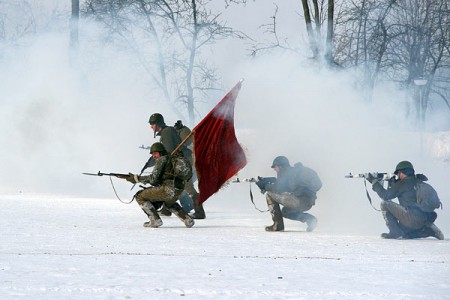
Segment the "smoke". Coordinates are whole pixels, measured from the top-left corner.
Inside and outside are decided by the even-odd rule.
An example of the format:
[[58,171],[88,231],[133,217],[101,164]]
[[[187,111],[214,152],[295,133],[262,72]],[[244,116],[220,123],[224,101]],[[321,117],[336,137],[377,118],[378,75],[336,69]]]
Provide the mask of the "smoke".
[[[318,230],[325,232],[377,234],[386,230],[382,218],[368,203],[362,179],[347,179],[343,177],[350,172],[363,173],[371,171],[392,172],[399,161],[410,160],[418,173],[426,173],[445,205],[450,193],[448,185],[448,163],[433,158],[417,132],[412,130],[403,113],[404,95],[391,86],[380,87],[372,104],[364,103],[362,93],[354,88],[353,78],[346,72],[321,69],[314,65],[306,58],[288,54],[267,56],[251,60],[245,58],[243,50],[231,51],[232,42],[217,51],[215,56],[223,76],[223,91],[212,94],[209,103],[198,103],[199,114],[203,116],[243,77],[244,81],[236,103],[235,124],[238,139],[245,149],[249,164],[238,174],[240,178],[276,175],[270,167],[274,156],[286,155],[292,164],[299,161],[317,171],[323,182],[317,201],[311,212],[319,218]],[[131,54],[98,42],[96,25],[83,24],[85,40],[80,43],[79,63],[76,68],[70,64],[68,46],[68,33],[48,33],[29,41],[26,47],[11,46],[5,53],[0,68],[1,133],[0,137],[2,165],[0,192],[56,193],[92,197],[114,197],[108,178],[85,176],[82,172],[139,172],[150,154],[137,147],[143,144],[147,146],[156,141],[147,123],[150,113],[161,112],[169,125],[176,122],[176,116],[149,83],[149,78],[130,58]],[[223,210],[255,212],[248,195],[248,185],[230,184],[204,203],[206,211]],[[130,191],[128,182],[114,180],[115,187],[121,197],[130,199],[136,190]],[[450,221],[448,210],[439,211],[437,224],[444,232],[450,232]],[[254,186],[255,202],[260,209],[266,209],[264,198]],[[373,204],[378,207],[380,198],[371,192]],[[268,213],[266,222],[272,222]]]

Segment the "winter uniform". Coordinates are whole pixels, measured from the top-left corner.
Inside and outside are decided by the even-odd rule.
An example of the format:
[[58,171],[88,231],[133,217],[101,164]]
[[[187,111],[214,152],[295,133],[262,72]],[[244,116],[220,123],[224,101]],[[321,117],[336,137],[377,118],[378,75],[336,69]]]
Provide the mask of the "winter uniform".
[[[395,173],[404,172],[405,178],[397,180],[391,180],[387,190],[379,181],[367,179],[372,183],[372,188],[379,196],[383,200],[380,205],[381,211],[389,231],[380,235],[384,238],[394,239],[399,238],[411,238],[424,237],[425,233],[431,233],[426,236],[434,236],[439,239],[443,238],[443,234],[433,223],[437,216],[435,212],[425,212],[420,209],[417,203],[416,192],[415,187],[418,180],[414,174],[414,170],[411,163],[405,161],[398,164]],[[398,203],[391,201],[391,200],[398,197]],[[433,233],[434,228],[439,230]]]
[[[284,226],[283,217],[288,219],[295,220],[305,223],[306,222],[308,226],[306,231],[311,231],[315,229],[317,222],[316,216],[304,212],[309,210],[315,205],[316,195],[316,191],[321,187],[321,183],[315,172],[310,169],[305,167],[300,164],[295,167],[291,167],[287,161],[287,165],[282,165],[280,170],[277,174],[277,178],[274,183],[265,185],[264,190],[267,191],[266,195],[266,199],[274,224],[265,228],[268,231],[279,231],[284,230]],[[272,168],[278,163],[275,160]],[[314,187],[310,186],[314,180]],[[279,208],[282,204],[282,209]],[[315,176],[308,176],[313,174]]]
[[[164,146],[169,154],[182,142],[182,141],[175,128],[171,126],[167,126],[164,122],[163,117],[159,114],[153,114],[150,118],[149,123],[152,124],[152,122],[159,123],[160,130],[158,131],[157,135],[160,136],[160,141]],[[203,206],[198,204],[198,199],[199,195],[197,191],[194,186],[194,178],[192,178],[186,182],[185,189],[186,193],[191,197],[194,207],[194,212],[190,215],[195,219],[205,219],[205,212]],[[181,149],[184,156],[191,162],[191,166],[193,166],[193,158],[192,151],[184,144]],[[154,116],[158,116],[155,118]]]
[[162,225],[162,220],[156,210],[163,206],[182,220],[186,227],[191,227],[194,225],[194,221],[183,211],[180,205],[176,202],[179,198],[184,188],[184,181],[174,177],[173,165],[170,161],[170,155],[164,155],[157,159],[156,160],[152,173],[148,176],[139,176],[130,174],[131,179],[134,183],[138,182],[151,184],[151,187],[140,190],[135,196],[137,202],[141,208],[147,215],[150,221],[143,224],[146,227],[158,227]]

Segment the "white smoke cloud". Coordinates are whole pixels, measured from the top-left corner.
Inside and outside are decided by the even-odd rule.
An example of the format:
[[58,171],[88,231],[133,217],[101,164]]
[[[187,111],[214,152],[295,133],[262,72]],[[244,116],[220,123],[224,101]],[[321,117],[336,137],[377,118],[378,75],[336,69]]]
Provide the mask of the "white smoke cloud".
[[[318,194],[317,205],[310,211],[319,217],[319,230],[334,232],[360,232],[379,233],[385,229],[381,215],[371,208],[366,198],[362,180],[343,178],[349,172],[363,173],[371,171],[392,172],[400,160],[411,160],[418,173],[425,173],[441,195],[444,205],[450,194],[447,171],[448,163],[433,159],[420,142],[420,134],[411,129],[401,112],[403,95],[391,87],[381,87],[376,94],[375,101],[369,105],[364,103],[361,93],[355,90],[351,76],[346,72],[321,69],[297,55],[267,56],[252,60],[245,59],[245,50],[230,51],[231,44],[224,43],[215,56],[224,80],[224,92],[212,94],[209,103],[198,103],[197,109],[204,117],[240,78],[245,79],[236,103],[235,122],[238,138],[246,149],[249,164],[240,172],[239,177],[275,176],[270,164],[275,156],[286,155],[292,163],[299,161],[318,172],[323,182],[323,188]],[[95,26],[84,24],[80,45],[79,67],[75,68],[69,64],[68,33],[46,34],[30,41],[29,46],[23,48],[9,47],[0,69],[1,135],[2,174],[0,192],[17,192],[56,193],[104,197],[114,197],[108,179],[84,176],[81,172],[139,172],[149,154],[137,147],[142,144],[149,145],[155,141],[147,122],[149,115],[155,112],[163,113],[169,126],[177,120],[175,114],[161,101],[158,92],[149,88],[148,78],[129,58],[128,54],[97,42]],[[205,203],[206,210],[219,209],[253,209],[248,197],[248,186],[230,184]],[[116,187],[122,197],[130,199],[134,192],[126,182],[115,180]],[[449,213],[445,210],[440,213],[437,223],[445,232],[450,232]],[[266,208],[263,196],[254,188],[255,200],[260,208]],[[379,205],[379,198],[372,193],[374,205]],[[222,56],[221,52],[236,53]]]

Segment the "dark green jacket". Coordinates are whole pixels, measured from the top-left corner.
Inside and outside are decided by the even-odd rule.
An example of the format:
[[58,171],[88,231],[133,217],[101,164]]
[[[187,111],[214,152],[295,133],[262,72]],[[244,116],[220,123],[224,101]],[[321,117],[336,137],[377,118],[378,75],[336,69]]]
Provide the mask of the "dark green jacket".
[[[160,137],[160,141],[164,146],[166,150],[170,155],[172,152],[182,141],[175,128],[171,126],[165,126],[157,133]],[[193,161],[192,156],[192,152],[185,144],[178,150],[181,150],[184,156],[185,157],[192,163]]]
[[166,150],[169,154],[181,143],[181,140],[175,128],[170,126],[165,126],[157,133],[160,137],[160,141],[164,146]]
[[293,167],[289,166],[281,169],[274,184],[270,184],[266,186],[266,190],[278,193],[288,192],[298,197],[303,197],[312,198],[316,199],[316,191],[319,190],[322,184],[319,178],[315,172],[309,168],[302,166]]
[[414,207],[418,207],[416,197],[415,185],[417,180],[416,177],[408,176],[402,180],[398,180],[394,182],[386,189],[378,182],[372,185],[372,189],[378,194],[380,198],[386,201],[398,198],[399,204],[405,208]]

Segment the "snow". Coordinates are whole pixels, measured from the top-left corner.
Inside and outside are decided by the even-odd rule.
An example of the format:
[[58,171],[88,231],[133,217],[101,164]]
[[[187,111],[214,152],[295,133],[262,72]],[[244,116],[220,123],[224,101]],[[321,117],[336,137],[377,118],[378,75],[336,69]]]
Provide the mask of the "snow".
[[[182,297],[189,299],[410,299],[450,299],[450,263],[449,259],[450,247],[448,239],[441,241],[431,238],[415,240],[383,240],[376,234],[349,234],[345,232],[330,233],[324,220],[319,217],[318,227],[314,232],[306,233],[304,224],[286,221],[286,232],[264,232],[264,226],[271,224],[269,215],[255,210],[243,195],[241,209],[226,208],[222,199],[205,203],[208,219],[198,220],[193,228],[187,229],[176,217],[163,217],[163,227],[155,229],[142,227],[147,218],[134,202],[128,206],[112,198],[85,198],[47,194],[4,194],[0,195],[0,225],[2,229],[0,251],[0,299],[172,299]],[[262,205],[261,198],[256,198],[257,205]]]
[[[447,131],[421,133],[402,113],[408,103],[403,92],[385,85],[379,87],[371,104],[363,103],[361,92],[354,88],[353,74],[311,67],[309,60],[293,54],[262,57],[249,60],[246,56],[248,45],[237,46],[235,41],[223,40],[214,53],[224,88],[204,103],[196,102],[197,122],[209,111],[239,79],[246,78],[236,104],[235,124],[239,142],[245,147],[249,164],[238,174],[241,178],[275,175],[270,167],[273,157],[284,154],[294,163],[299,161],[317,171],[324,183],[312,212],[319,220],[317,229],[309,234],[304,224],[287,220],[285,232],[267,233],[263,227],[272,223],[269,214],[256,211],[248,199],[248,185],[234,185],[220,191],[205,203],[207,218],[189,229],[174,217],[164,218],[164,225],[157,229],[144,228],[145,216],[135,203],[127,205],[116,200],[107,179],[81,175],[82,172],[139,172],[149,153],[137,147],[156,142],[147,122],[150,113],[161,112],[170,126],[179,118],[151,86],[147,75],[129,60],[134,54],[107,47],[89,24],[83,24],[80,43],[81,60],[77,69],[69,65],[68,32],[48,32],[26,39],[22,46],[11,45],[4,48],[0,71],[1,130],[0,151],[3,171],[0,175],[0,299],[171,299],[180,297],[198,299],[450,299],[449,241],[430,238],[417,240],[383,240],[379,236],[386,229],[380,213],[373,210],[365,197],[363,180],[343,178],[347,173],[392,172],[398,161],[410,160],[418,173],[426,174],[445,205],[436,222],[446,236],[450,235],[449,186],[450,139],[448,110],[427,118],[427,127]],[[247,11],[234,8],[224,20],[247,21],[240,27],[244,32],[270,20],[274,7],[270,0],[265,4],[248,2]],[[127,182],[116,182],[118,195],[127,201],[133,195]],[[266,208],[262,195],[255,193],[255,202],[260,209]],[[298,16],[291,1],[284,3],[289,8],[283,13]],[[283,16],[286,26],[297,32],[292,19]],[[373,195],[374,206],[379,205],[379,198]],[[46,19],[38,11],[34,16]]]

